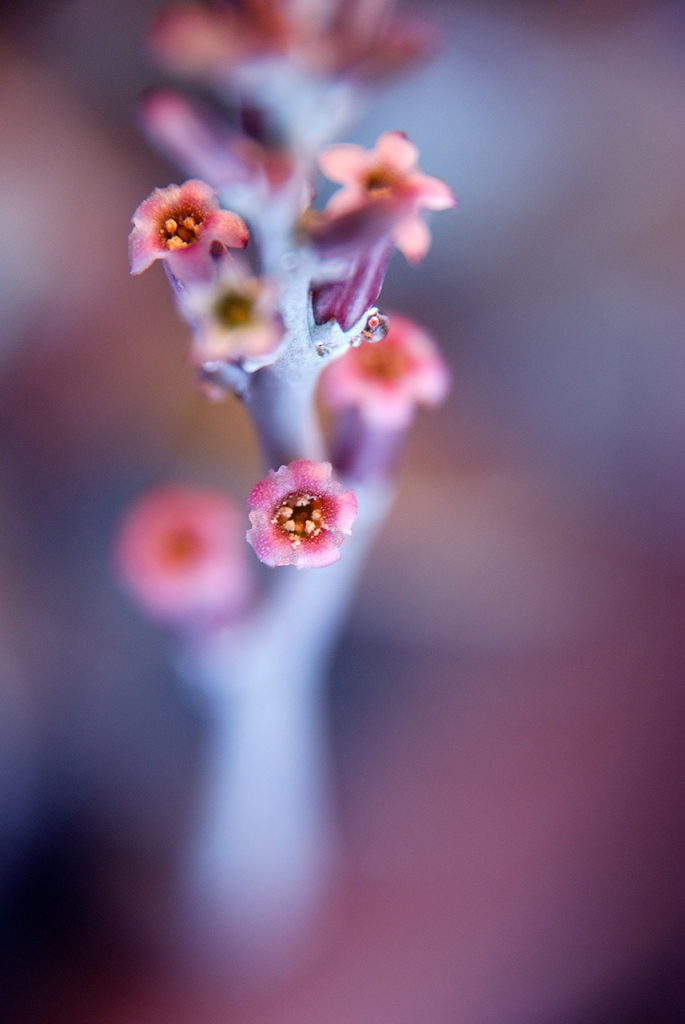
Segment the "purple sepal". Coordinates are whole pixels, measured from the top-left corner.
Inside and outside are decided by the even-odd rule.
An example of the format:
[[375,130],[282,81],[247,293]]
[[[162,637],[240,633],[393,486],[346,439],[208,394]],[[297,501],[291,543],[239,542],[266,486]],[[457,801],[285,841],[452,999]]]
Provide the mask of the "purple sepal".
[[345,409],[338,419],[331,447],[331,459],[336,472],[344,479],[351,483],[376,479],[390,478],[397,468],[403,450],[406,433],[406,429],[390,429],[386,430],[369,427],[362,419],[356,409]]
[[335,281],[318,284],[314,283],[312,289],[312,302],[315,321],[320,325],[334,318],[345,331],[352,327],[362,316],[367,309],[374,304],[381,290],[388,264],[394,248],[394,243],[387,233],[380,238],[369,248],[357,253],[355,257],[348,262],[344,277]]
[[[380,292],[391,255],[395,246],[393,232],[398,222],[406,213],[406,200],[402,199],[379,200],[347,213],[314,222],[308,229],[311,243],[322,260],[323,270],[319,280],[315,277],[312,286],[312,299],[315,321],[320,324],[334,318],[344,330],[348,330],[376,300]],[[335,261],[335,277],[326,274],[326,261]]]

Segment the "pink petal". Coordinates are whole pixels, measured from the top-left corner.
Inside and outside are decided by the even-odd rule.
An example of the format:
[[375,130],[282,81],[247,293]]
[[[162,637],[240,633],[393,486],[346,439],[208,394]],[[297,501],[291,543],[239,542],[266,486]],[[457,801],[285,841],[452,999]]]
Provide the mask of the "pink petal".
[[369,165],[369,153],[360,146],[353,144],[338,144],[326,148],[318,155],[318,163],[323,174],[331,181],[342,184],[347,184],[357,180]]
[[330,463],[321,463],[308,460],[299,460],[280,467],[277,471],[270,470],[266,477],[254,486],[247,499],[248,510],[261,509],[271,516],[275,507],[291,494],[298,491],[312,491],[319,493],[330,481],[332,468]]
[[394,131],[383,133],[376,142],[375,155],[381,162],[401,174],[406,174],[416,167],[419,155],[419,150],[407,137],[403,132]]
[[249,517],[252,527],[246,534],[246,540],[252,546],[260,561],[271,567],[293,564],[293,549],[291,541],[276,527],[272,524],[270,515],[260,509],[250,512]]
[[164,256],[166,251],[157,233],[145,232],[136,227],[129,236],[129,258],[131,274],[138,275],[148,268],[155,260]]
[[342,485],[336,484],[340,491],[335,494],[336,511],[334,515],[329,515],[329,525],[334,529],[346,534],[350,534],[355,520],[358,513],[358,503],[354,491],[350,490],[343,490]]
[[318,544],[316,542],[305,551],[296,548],[294,563],[297,569],[314,568],[323,568],[340,560],[342,539],[335,539],[330,535],[322,535],[316,540],[322,542]]
[[138,206],[132,218],[135,226],[145,230],[157,225],[165,214],[167,210],[180,203],[181,195],[181,187],[175,184],[171,184],[165,188],[155,188],[151,194]]
[[190,179],[183,184],[179,190],[178,202],[183,205],[187,204],[196,207],[205,217],[214,211],[219,209],[219,203],[217,195],[214,189],[204,181],[197,179]]
[[250,234],[247,226],[240,216],[231,211],[218,210],[205,221],[202,233],[207,235],[214,239],[218,239],[228,246],[234,248],[245,248],[249,242]]
[[350,184],[340,189],[332,195],[328,201],[325,209],[327,213],[336,216],[340,216],[359,208],[366,202],[366,196],[364,192],[354,184]]
[[417,262],[425,256],[431,246],[431,235],[426,223],[417,215],[403,219],[396,227],[393,236],[396,246],[410,262]]
[[416,404],[412,397],[408,395],[401,389],[382,395],[379,390],[369,401],[360,404],[360,415],[369,427],[384,431],[397,431],[406,429],[413,419]]
[[254,511],[249,514],[253,527],[246,535],[246,539],[262,562],[272,568],[289,565],[294,565],[299,569],[324,567],[340,559],[340,547],[343,541],[342,532],[323,532],[317,538],[304,540],[299,546],[293,546],[292,541],[270,522],[263,513]]
[[451,382],[451,374],[442,359],[434,359],[431,363],[423,366],[417,375],[414,386],[414,393],[417,401],[424,405],[431,406],[439,405],[445,398],[449,391]]
[[199,363],[214,360],[233,360],[243,358],[255,358],[272,353],[277,349],[282,339],[283,331],[282,325],[273,321],[267,321],[241,330],[222,330],[212,322],[200,326],[196,335],[193,355]]
[[431,210],[442,210],[456,207],[456,199],[450,187],[440,179],[422,174],[416,174],[410,180],[410,184],[414,187],[421,206]]
[[298,460],[290,463],[288,467],[281,467],[280,474],[284,468],[290,471],[283,476],[284,481],[287,478],[292,484],[291,490],[285,493],[290,493],[294,490],[312,491],[318,493],[331,485],[332,464],[328,462],[319,462],[311,460]]

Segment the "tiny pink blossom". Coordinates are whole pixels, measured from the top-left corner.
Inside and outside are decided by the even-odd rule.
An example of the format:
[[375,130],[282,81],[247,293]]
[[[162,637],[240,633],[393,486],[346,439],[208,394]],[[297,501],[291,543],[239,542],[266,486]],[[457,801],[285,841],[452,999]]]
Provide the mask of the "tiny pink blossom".
[[247,539],[261,561],[272,567],[294,564],[298,569],[324,567],[338,560],[345,534],[349,534],[357,514],[357,500],[353,491],[344,489],[340,483],[331,479],[332,464],[300,459],[276,471],[272,471],[252,489],[247,501],[252,527],[247,534]]
[[211,267],[209,251],[214,240],[233,248],[244,248],[249,240],[249,231],[243,220],[233,212],[221,210],[216,192],[207,184],[199,180],[189,180],[181,186],[173,184],[163,189],[157,188],[136,210],[133,219],[134,228],[129,236],[129,254],[132,274],[139,274],[158,259],[166,260],[178,278],[206,276],[206,268]]
[[394,314],[390,318],[387,336],[379,342],[363,342],[359,347],[351,348],[339,359],[329,365],[322,375],[321,385],[324,399],[331,408],[356,408],[364,422],[373,430],[400,430],[406,428],[412,419],[416,405],[435,406],[441,403],[449,390],[450,380],[449,371],[435,344],[426,332],[408,318]]
[[457,203],[449,186],[437,178],[424,175],[418,167],[418,149],[403,132],[394,131],[381,134],[373,150],[368,151],[355,144],[342,144],[329,146],[319,156],[319,165],[325,176],[344,187],[332,196],[325,209],[328,213],[339,216],[380,201],[394,201],[398,207],[398,218],[392,233],[393,242],[411,262],[418,261],[425,255],[431,244],[430,232],[420,215],[420,209],[441,210],[453,207]]
[[221,493],[178,485],[168,485],[147,493],[132,506],[121,525],[114,551],[115,566],[120,579],[144,612],[154,621],[170,625],[178,625],[230,618],[242,610],[251,595],[251,579],[241,539],[240,515],[231,501]]
[[250,364],[250,369],[265,365],[274,360],[284,334],[284,325],[278,309],[278,287],[276,282],[270,279],[252,277],[248,269],[239,262],[231,260],[224,263],[216,277],[211,283],[198,283],[186,289],[180,300],[181,308],[194,329],[193,359],[200,364],[214,360],[229,361],[243,360]]

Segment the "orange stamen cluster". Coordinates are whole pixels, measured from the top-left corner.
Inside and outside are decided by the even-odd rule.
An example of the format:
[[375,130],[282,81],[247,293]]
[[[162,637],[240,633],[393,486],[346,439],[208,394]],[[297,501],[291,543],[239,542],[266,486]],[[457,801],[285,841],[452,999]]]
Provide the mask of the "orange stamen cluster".
[[197,241],[203,225],[203,216],[195,210],[189,209],[175,210],[171,215],[166,218],[160,228],[160,233],[166,248],[172,251],[186,248]]
[[272,518],[272,523],[280,528],[283,533],[291,539],[293,547],[298,547],[303,539],[317,537],[326,526],[321,499],[311,494],[300,492],[289,496],[284,500]]

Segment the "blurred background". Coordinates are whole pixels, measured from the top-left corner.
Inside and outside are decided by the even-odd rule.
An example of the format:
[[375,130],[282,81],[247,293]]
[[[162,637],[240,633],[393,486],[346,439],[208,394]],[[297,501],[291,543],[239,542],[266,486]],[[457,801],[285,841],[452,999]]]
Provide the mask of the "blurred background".
[[146,623],[117,588],[110,571],[111,536],[126,503],[147,485],[171,478],[220,486],[241,501],[261,472],[250,424],[236,402],[206,403],[196,392],[185,360],[186,328],[176,317],[161,267],[130,279],[125,248],[131,213],[152,188],[178,179],[178,172],[149,151],[135,127],[135,105],[142,89],[165,80],[147,59],[143,37],[157,0],[54,2],[0,5],[0,754],[0,985],[8,1022],[303,1024],[675,1024],[685,1017],[685,13],[669,0],[483,0],[419,5],[439,24],[443,49],[435,62],[382,93],[354,138],[369,146],[383,129],[405,129],[421,149],[423,170],[446,179],[459,195],[459,211],[435,218],[433,250],[417,269],[394,255],[380,305],[416,317],[436,334],[454,371],[454,392],[440,413],[421,416],[413,431],[395,510],[369,564],[334,664],[328,692],[346,880],[313,963],[294,980],[260,997],[171,975],[167,945],[175,863],[201,777],[207,711],[177,681],[166,637]]

